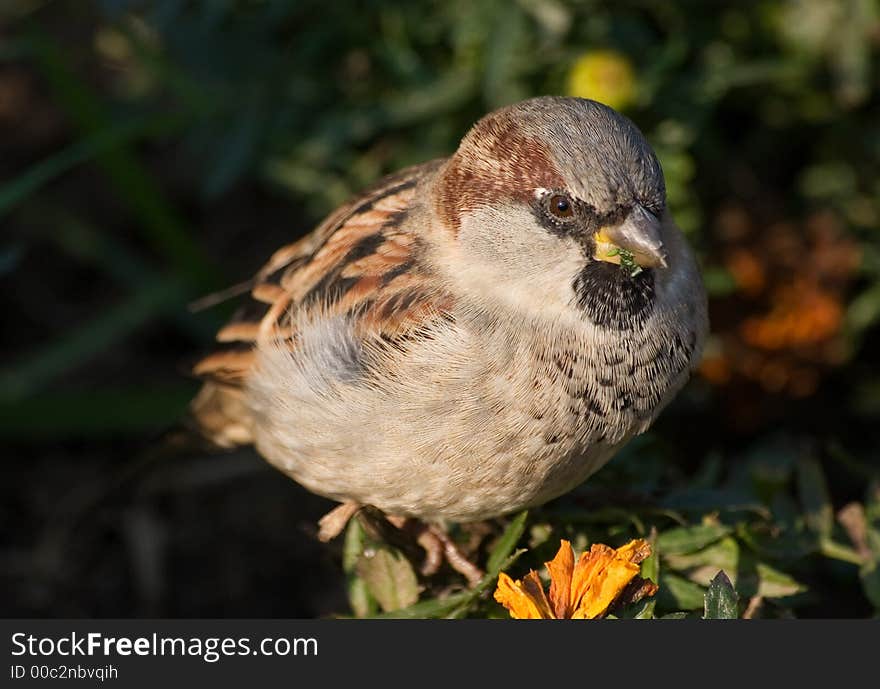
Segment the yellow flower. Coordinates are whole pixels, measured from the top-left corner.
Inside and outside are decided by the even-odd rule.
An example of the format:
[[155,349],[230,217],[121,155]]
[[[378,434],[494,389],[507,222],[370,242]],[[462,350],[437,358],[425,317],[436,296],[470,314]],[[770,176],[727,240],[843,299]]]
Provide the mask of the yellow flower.
[[575,565],[573,549],[567,540],[562,540],[559,550],[552,561],[545,563],[551,579],[548,599],[537,572],[532,570],[521,580],[515,581],[502,571],[494,596],[495,600],[507,608],[514,619],[591,619],[603,616],[614,603],[634,602],[657,592],[657,584],[637,577],[640,570],[639,564],[651,554],[651,545],[643,539],[636,539],[616,550],[604,544],[594,544],[588,552],[583,552]]
[[623,109],[634,102],[636,95],[636,81],[633,68],[627,57],[615,51],[607,50],[598,50],[585,52],[574,64],[568,74],[567,89],[569,95],[592,99],[606,104],[615,109]]

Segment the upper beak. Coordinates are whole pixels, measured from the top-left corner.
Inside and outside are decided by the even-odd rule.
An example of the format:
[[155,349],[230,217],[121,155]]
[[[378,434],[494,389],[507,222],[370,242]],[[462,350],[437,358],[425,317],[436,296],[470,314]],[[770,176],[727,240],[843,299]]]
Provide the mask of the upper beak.
[[[601,228],[596,237],[597,250],[595,258],[620,263],[619,252],[613,252],[614,248],[626,250],[631,253],[636,263],[642,267],[667,267],[667,257],[661,238],[661,221],[640,205],[636,204],[621,224]],[[613,253],[609,257],[609,249]]]

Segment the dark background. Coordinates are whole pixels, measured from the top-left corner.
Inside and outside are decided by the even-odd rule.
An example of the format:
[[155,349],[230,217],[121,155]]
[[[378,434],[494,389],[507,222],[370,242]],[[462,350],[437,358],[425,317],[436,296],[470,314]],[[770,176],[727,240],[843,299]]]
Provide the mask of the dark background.
[[744,602],[759,596],[766,616],[868,617],[880,607],[880,463],[878,459],[880,272],[880,112],[877,93],[880,10],[872,1],[614,3],[550,0],[464,2],[76,1],[9,0],[0,7],[0,305],[3,315],[0,424],[3,445],[0,520],[0,611],[6,616],[319,616],[349,613],[339,543],[323,546],[314,539],[315,520],[331,506],[274,472],[249,450],[220,454],[170,447],[166,439],[199,384],[187,373],[235,302],[193,313],[191,301],[249,277],[276,248],[302,235],[346,197],[389,171],[451,152],[469,125],[488,110],[532,95],[555,93],[597,98],[627,113],[646,134],[663,162],[672,212],[699,254],[711,299],[712,335],[700,373],[653,429],[580,490],[531,516],[532,567],[540,567],[542,530],[609,542],[625,533],[710,523],[731,527],[724,540],[663,559],[662,604],[668,610],[697,609],[708,568],[749,570],[737,586]]

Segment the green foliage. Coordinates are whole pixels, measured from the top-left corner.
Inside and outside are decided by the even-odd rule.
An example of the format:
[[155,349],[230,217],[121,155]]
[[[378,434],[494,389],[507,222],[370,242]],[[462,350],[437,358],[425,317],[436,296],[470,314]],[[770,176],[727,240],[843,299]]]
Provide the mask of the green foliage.
[[736,592],[728,577],[722,570],[711,581],[705,596],[705,602],[704,619],[738,619],[738,601]]
[[[627,454],[616,466],[616,476],[600,476],[569,495],[532,513],[531,530],[526,530],[526,513],[519,514],[496,540],[487,557],[487,575],[474,590],[449,595],[432,586],[416,604],[391,616],[495,616],[495,607],[488,598],[501,570],[519,577],[531,568],[541,572],[543,563],[552,558],[561,537],[571,541],[577,553],[596,541],[616,545],[638,536],[651,540],[654,554],[642,563],[641,575],[660,584],[659,594],[615,613],[616,617],[644,619],[663,618],[701,611],[706,619],[740,617],[740,599],[755,607],[749,616],[791,617],[817,603],[806,582],[815,579],[816,572],[833,562],[842,563],[835,586],[861,588],[864,597],[876,606],[879,539],[877,489],[873,487],[865,503],[852,503],[838,522],[816,521],[816,514],[828,508],[818,487],[828,484],[822,466],[812,458],[780,463],[792,470],[779,472],[779,456],[753,452],[753,459],[739,467],[744,476],[761,477],[743,495],[736,475],[719,484],[698,506],[674,510],[658,510],[649,495],[659,487],[651,486],[640,497],[632,496],[631,503],[610,497],[620,481],[631,486],[645,459],[638,453]],[[863,534],[861,554],[845,543],[851,535]],[[602,502],[614,499],[616,510],[601,509]],[[786,496],[803,504],[792,512]],[[669,480],[672,472],[668,472],[659,485]]]
[[[377,617],[387,617],[405,619],[428,618],[456,618],[475,613],[478,609],[485,614],[487,597],[494,589],[500,572],[513,565],[525,550],[514,550],[524,531],[528,512],[524,511],[515,516],[507,525],[488,555],[487,571],[479,582],[468,590],[424,600],[408,606],[400,605],[382,608],[387,612]],[[370,584],[366,582],[369,589]]]

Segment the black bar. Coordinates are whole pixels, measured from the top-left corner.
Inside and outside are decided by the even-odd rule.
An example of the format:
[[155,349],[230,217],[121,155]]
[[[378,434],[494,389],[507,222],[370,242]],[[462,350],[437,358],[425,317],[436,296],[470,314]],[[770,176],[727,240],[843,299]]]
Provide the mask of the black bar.
[[704,686],[731,679],[793,682],[803,678],[813,684],[838,678],[844,667],[847,677],[869,676],[880,638],[880,620],[656,621],[539,621],[461,620],[453,621],[347,620],[222,620],[5,620],[0,623],[7,651],[2,687],[76,679],[122,687],[160,687],[198,681],[198,686],[240,687],[246,684],[292,687],[306,681],[337,687],[340,682],[357,682],[357,686],[417,686],[439,682],[453,686],[471,686],[473,682],[518,686],[578,681],[577,686],[628,687],[637,682]]

